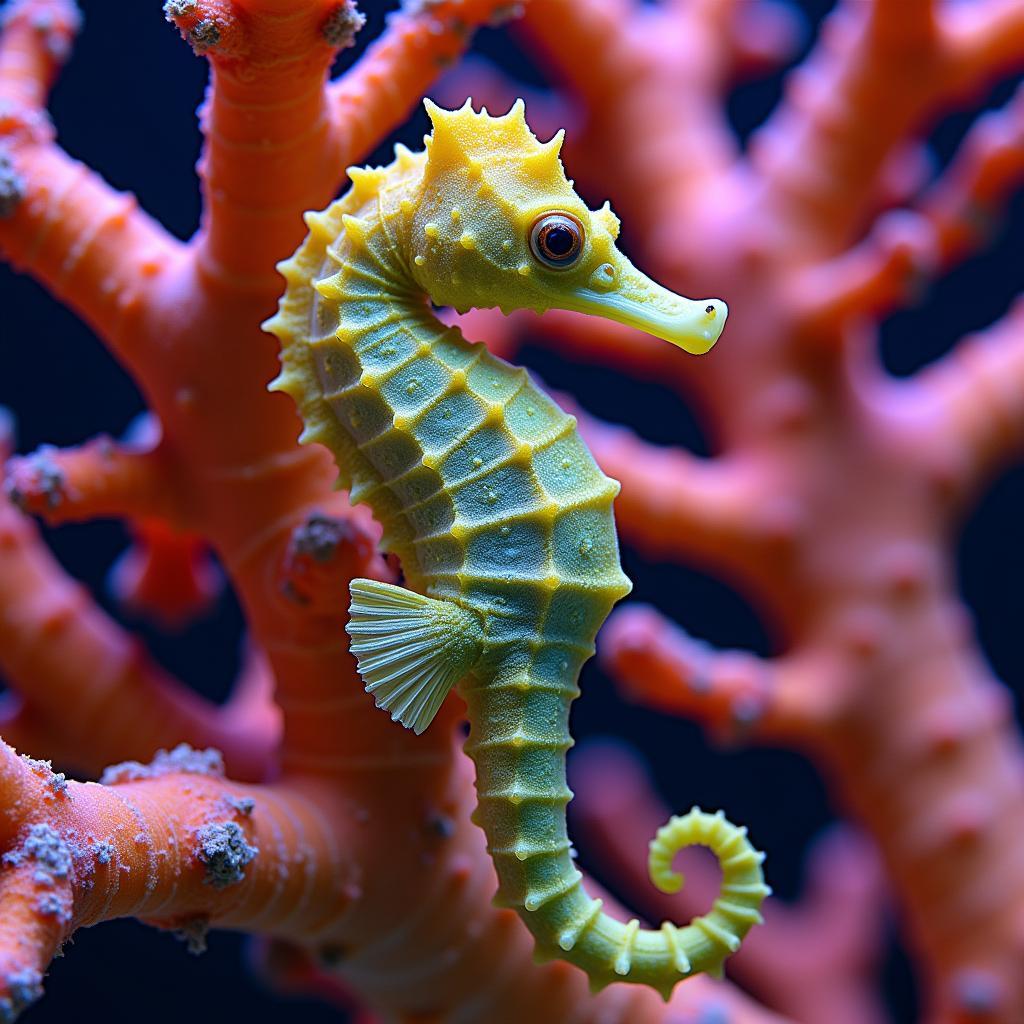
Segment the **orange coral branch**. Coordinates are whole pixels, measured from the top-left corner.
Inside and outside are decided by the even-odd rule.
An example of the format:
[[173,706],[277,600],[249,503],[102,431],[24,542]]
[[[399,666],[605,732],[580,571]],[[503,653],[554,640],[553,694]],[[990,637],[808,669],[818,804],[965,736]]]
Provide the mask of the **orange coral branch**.
[[[223,714],[145,658],[136,642],[107,617],[82,590],[69,580],[43,545],[31,523],[9,506],[0,508],[0,667],[29,704],[23,722],[34,722],[34,732],[44,720],[53,740],[47,751],[55,755],[54,746],[60,746],[62,756],[83,770],[94,771],[112,757],[149,757],[155,749],[187,739],[198,745],[213,744],[225,750],[234,770],[244,777],[260,777],[270,748],[235,730]],[[0,458],[10,449],[9,425],[0,424]]]
[[501,0],[439,0],[421,6],[410,4],[407,10],[393,16],[384,35],[372,45],[357,64],[329,86],[328,96],[337,126],[338,161],[341,168],[364,156],[375,141],[399,125],[439,72],[458,57],[467,45],[473,28],[490,20],[497,20],[514,11],[515,6]]
[[0,103],[8,105],[8,117],[11,109],[31,110],[40,108],[45,104],[50,86],[57,72],[69,53],[72,40],[81,25],[81,18],[74,0],[18,0],[5,6],[2,15],[3,40],[0,46]]
[[51,80],[68,49],[78,16],[73,4],[61,0],[21,0],[6,12],[4,32],[0,36],[0,250],[11,262],[27,270],[70,303],[117,349],[130,345],[137,306],[158,275],[172,263],[182,248],[170,235],[138,210],[133,196],[116,193],[99,178],[64,153],[51,141],[52,131],[45,113],[41,109]]
[[[799,904],[791,906],[769,896],[763,908],[768,927],[746,944],[730,963],[730,973],[777,1010],[807,1024],[881,1024],[886,1018],[872,984],[881,922],[879,913],[884,895],[881,865],[866,841],[844,828],[820,838],[810,853],[806,891]],[[576,756],[573,778],[576,794],[574,820],[582,835],[597,851],[613,882],[654,921],[687,919],[703,911],[715,896],[719,884],[718,873],[706,859],[684,852],[679,857],[686,882],[679,895],[670,896],[655,892],[648,879],[647,850],[636,838],[653,834],[670,812],[656,795],[639,756],[623,745],[591,744]]]
[[200,118],[207,142],[199,166],[203,183],[204,219],[195,245],[199,266],[208,277],[234,289],[276,292],[278,279],[272,265],[292,251],[301,227],[296,211],[324,205],[335,192],[348,164],[364,156],[371,142],[402,121],[442,65],[458,56],[466,45],[471,27],[493,16],[502,6],[500,0],[446,0],[420,13],[395,17],[386,33],[339,82],[325,84],[330,61],[361,24],[350,5],[311,0],[296,5],[250,4],[244,13],[218,0],[204,0],[179,7],[167,4],[168,18],[176,23],[195,50],[210,59],[214,79]]
[[238,775],[249,778],[261,776],[269,750],[256,737],[238,734],[223,714],[152,663],[130,636],[114,624],[81,589],[68,581],[28,524],[12,512],[0,512],[0,628],[0,665],[10,681],[47,722],[69,760],[83,770],[94,771],[109,757],[148,757],[157,747],[183,740],[222,747]]
[[[133,196],[115,192],[98,177],[50,143],[34,144],[13,139],[11,154],[14,169],[24,187],[9,216],[0,219],[0,250],[13,265],[30,273],[77,310],[123,359],[139,359],[137,317],[146,296],[180,260],[182,246],[139,209]],[[0,116],[0,143],[5,129]]]
[[177,506],[169,461],[164,451],[117,443],[108,437],[99,437],[79,447],[61,450],[47,445],[30,455],[10,460],[6,468],[5,490],[9,499],[24,512],[40,516],[51,524],[82,521],[106,517],[126,518],[153,517],[181,524],[181,511]]
[[103,785],[69,782],[49,769],[48,763],[26,760],[5,744],[0,745],[0,842],[5,850],[0,877],[0,1005],[11,1009],[26,1002],[24,979],[34,977],[31,995],[38,995],[40,975],[61,941],[75,929],[122,916],[138,916],[169,929],[207,922],[234,928],[257,926],[269,934],[328,943],[351,900],[352,873],[341,857],[338,828],[324,826],[326,805],[308,790],[244,787],[225,780],[216,752],[182,748],[160,754],[150,765],[130,763],[106,770]]
[[651,608],[633,605],[616,613],[602,633],[601,658],[630,699],[671,713],[703,721],[725,736],[797,740],[833,725],[849,706],[851,675],[830,651],[809,651],[767,661],[745,651],[718,651],[692,638]]
[[132,543],[111,568],[107,584],[121,606],[133,613],[147,617],[168,629],[178,629],[209,610],[223,590],[223,575],[212,559],[206,542],[193,534],[176,531],[162,520],[148,519],[131,524]]
[[269,302],[278,285],[274,264],[290,252],[301,229],[301,209],[330,197],[343,174],[325,94],[326,71],[343,41],[326,30],[335,2],[308,0],[288,6],[257,4],[245,6],[213,0],[191,3],[165,5],[166,16],[177,25],[196,53],[208,58],[213,78],[199,118],[206,143],[198,166],[203,188],[203,220],[195,242],[195,256],[206,278],[234,292],[265,292]]

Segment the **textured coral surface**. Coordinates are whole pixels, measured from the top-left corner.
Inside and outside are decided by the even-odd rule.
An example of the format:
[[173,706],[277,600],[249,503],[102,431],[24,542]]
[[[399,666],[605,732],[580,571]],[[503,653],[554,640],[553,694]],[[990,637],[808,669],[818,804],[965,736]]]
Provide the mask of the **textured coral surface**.
[[[736,0],[534,0],[486,42],[510,36],[560,90],[539,95],[484,63],[457,67],[439,89],[501,108],[525,89],[534,128],[570,127],[564,162],[587,198],[614,202],[635,260],[671,288],[727,299],[731,320],[719,348],[698,361],[624,331],[566,315],[537,320],[471,314],[465,328],[511,358],[525,351],[550,377],[661,443],[580,415],[604,471],[624,482],[616,510],[639,596],[613,616],[598,643],[603,669],[635,707],[620,715],[657,760],[673,801],[721,802],[769,851],[797,845],[825,815],[822,795],[790,760],[692,759],[698,735],[664,713],[699,722],[720,741],[796,749],[818,768],[834,812],[857,826],[828,832],[811,849],[800,903],[775,902],[722,983],[697,978],[678,987],[671,1003],[617,984],[595,999],[573,967],[532,963],[532,941],[513,914],[490,906],[494,875],[470,816],[474,796],[454,699],[421,738],[392,725],[360,688],[343,631],[348,578],[394,579],[395,567],[377,554],[378,527],[335,491],[327,453],[295,445],[299,425],[289,400],[264,390],[277,368],[276,344],[258,329],[282,289],[273,265],[302,239],[301,211],[326,205],[351,163],[365,159],[399,127],[480,25],[519,13],[497,0],[411,0],[387,22],[374,4],[355,53],[325,88],[329,67],[362,26],[354,5],[333,0],[170,0],[165,27],[158,4],[89,4],[82,46],[108,58],[104,74],[76,80],[73,59],[54,98],[58,134],[71,152],[93,152],[108,178],[139,190],[148,213],[58,147],[46,109],[49,87],[70,53],[79,16],[67,0],[8,2],[0,51],[0,251],[88,325],[121,369],[90,377],[90,337],[72,318],[17,316],[42,298],[5,277],[0,400],[18,415],[0,418],[7,502],[0,512],[0,778],[0,1021],[37,1000],[51,958],[76,929],[119,917],[140,918],[200,949],[210,927],[258,935],[258,968],[277,990],[304,992],[383,1021],[872,1023],[886,1019],[878,977],[885,904],[893,906],[907,960],[896,988],[916,984],[919,1010],[897,999],[899,1019],[1009,1024],[1024,1019],[1024,786],[1010,693],[985,660],[957,588],[955,546],[964,520],[1019,450],[1024,428],[1024,313],[991,287],[963,286],[954,269],[988,241],[1024,171],[1024,107],[1010,87],[1024,66],[1024,9],[1017,1],[843,0],[812,36],[777,105],[741,148],[729,127],[725,101],[738,77],[768,73],[791,58],[798,28],[788,7]],[[278,1013],[328,1020],[339,1012],[218,988],[215,971],[133,925],[116,946],[111,925],[82,936],[88,970],[69,945],[29,1019],[165,1019]],[[688,918],[715,883],[703,860],[688,861],[684,894],[659,898],[642,880],[646,842],[666,815],[632,752],[595,745],[573,759],[581,854],[651,920]],[[889,321],[885,340],[892,363],[937,356],[910,377],[887,377],[879,355],[879,324],[931,285],[935,343],[907,342],[923,321]],[[198,94],[202,66],[209,61],[212,81],[200,114],[202,223],[190,242],[191,155],[174,144]],[[665,568],[678,563],[725,581],[754,607],[771,640],[720,623],[749,611],[738,599]],[[109,576],[110,597],[83,586],[117,545],[117,530],[74,525],[114,519],[133,541]],[[1019,281],[1019,238],[982,275]],[[585,730],[601,720],[595,671],[576,715]],[[712,457],[673,446],[694,438],[683,408],[695,412]],[[941,116],[983,103],[994,110],[957,126]],[[161,967],[139,991],[137,947]],[[61,99],[61,88],[96,92],[90,109]],[[705,644],[703,635],[759,649],[761,655]],[[1018,538],[999,539],[1004,577]]]

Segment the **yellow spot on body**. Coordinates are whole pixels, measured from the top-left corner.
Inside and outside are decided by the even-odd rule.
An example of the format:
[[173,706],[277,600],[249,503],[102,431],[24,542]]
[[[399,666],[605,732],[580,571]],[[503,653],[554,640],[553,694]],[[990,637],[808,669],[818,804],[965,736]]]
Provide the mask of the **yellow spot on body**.
[[560,585],[561,581],[560,577],[554,573],[550,573],[541,581],[544,588],[550,591],[554,591]]
[[475,238],[468,232],[464,232],[459,240],[463,248],[467,250],[473,250],[475,247]]
[[571,460],[565,457],[561,462],[561,467],[563,470],[567,470],[571,468],[572,464]]
[[453,206],[451,212],[451,218],[454,223],[459,223],[461,220],[461,209],[457,206]]
[[417,354],[421,356],[429,355],[431,348],[430,343],[426,341],[420,341],[417,346]]
[[407,215],[412,212],[413,208],[413,203],[408,199],[403,199],[400,203],[400,209],[402,213]]
[[[478,457],[474,457],[472,461],[473,468],[480,468],[483,464],[483,460]],[[507,527],[503,527],[503,530],[507,529]]]
[[439,229],[437,224],[431,222],[426,224],[424,227],[424,235],[431,240],[436,240],[439,236]]
[[519,274],[522,276],[529,276],[531,272],[531,269],[529,265],[524,263],[519,265],[517,269]]
[[406,393],[411,396],[413,394],[417,391],[421,383],[415,378],[408,382],[405,389]]
[[424,256],[417,254],[414,258],[414,262],[416,266],[423,266],[426,262]]
[[507,239],[502,242],[502,246],[503,250],[507,251],[511,250],[513,244],[510,239]]

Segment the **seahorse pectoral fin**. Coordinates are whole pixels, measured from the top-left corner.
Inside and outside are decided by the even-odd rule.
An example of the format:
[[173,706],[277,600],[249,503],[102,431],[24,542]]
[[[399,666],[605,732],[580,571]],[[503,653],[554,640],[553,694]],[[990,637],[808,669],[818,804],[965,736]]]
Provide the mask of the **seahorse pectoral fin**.
[[372,694],[377,705],[390,713],[392,718],[419,735],[429,726],[452,686],[473,667],[482,652],[483,634],[480,621],[474,613],[450,601],[433,599],[397,586],[365,579],[354,579],[350,585],[350,620],[346,628],[351,638],[351,648],[367,691]]
[[658,284],[639,271],[620,253],[614,263],[603,264],[592,276],[587,285],[576,289],[557,304],[563,308],[620,322],[667,341],[693,354],[703,354],[713,346],[722,333],[728,313],[727,304],[719,299],[692,300],[676,294]]

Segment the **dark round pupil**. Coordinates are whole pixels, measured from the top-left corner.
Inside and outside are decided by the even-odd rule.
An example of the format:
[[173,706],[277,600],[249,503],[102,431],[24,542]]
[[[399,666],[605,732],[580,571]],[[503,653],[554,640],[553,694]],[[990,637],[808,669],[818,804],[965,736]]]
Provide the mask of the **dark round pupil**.
[[543,245],[549,255],[554,258],[564,258],[572,253],[576,245],[576,239],[574,234],[567,226],[555,224],[545,230],[542,236]]

